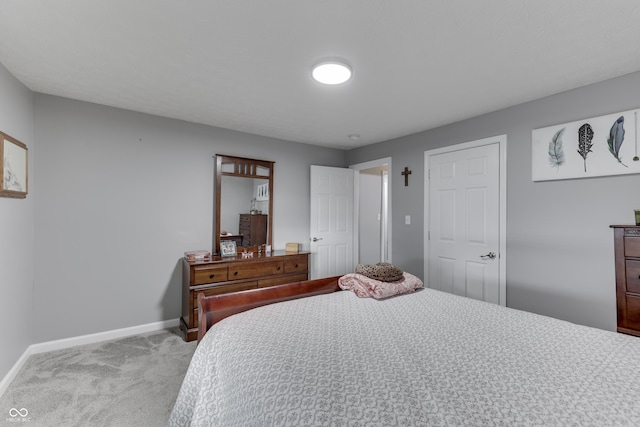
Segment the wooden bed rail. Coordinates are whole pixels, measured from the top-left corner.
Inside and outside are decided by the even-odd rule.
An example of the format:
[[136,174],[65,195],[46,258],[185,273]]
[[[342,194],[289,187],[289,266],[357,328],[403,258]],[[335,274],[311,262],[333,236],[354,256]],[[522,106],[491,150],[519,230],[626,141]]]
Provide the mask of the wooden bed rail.
[[198,294],[197,301],[199,318],[198,333],[198,343],[202,339],[209,328],[216,323],[229,316],[261,306],[278,302],[339,291],[338,280],[341,276],[335,276],[327,278],[297,282],[270,287],[254,289],[210,296],[206,296],[202,293]]

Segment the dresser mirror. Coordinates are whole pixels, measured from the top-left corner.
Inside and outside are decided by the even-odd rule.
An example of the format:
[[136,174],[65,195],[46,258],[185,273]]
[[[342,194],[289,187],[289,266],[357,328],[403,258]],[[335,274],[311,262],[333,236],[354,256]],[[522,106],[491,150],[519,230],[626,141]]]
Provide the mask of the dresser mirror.
[[273,204],[273,174],[274,162],[216,154],[216,191],[215,196],[216,210],[214,236],[215,253],[220,255],[220,242],[225,240],[235,242],[236,246],[258,246],[263,244],[272,245]]

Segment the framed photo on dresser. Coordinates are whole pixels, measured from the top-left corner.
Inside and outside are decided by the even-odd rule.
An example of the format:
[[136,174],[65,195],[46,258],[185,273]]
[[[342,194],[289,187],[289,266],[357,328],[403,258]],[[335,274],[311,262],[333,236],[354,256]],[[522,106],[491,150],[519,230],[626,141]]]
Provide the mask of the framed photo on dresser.
[[221,255],[222,257],[231,256],[236,256],[236,242],[232,240],[223,240],[221,241],[220,242],[220,249]]

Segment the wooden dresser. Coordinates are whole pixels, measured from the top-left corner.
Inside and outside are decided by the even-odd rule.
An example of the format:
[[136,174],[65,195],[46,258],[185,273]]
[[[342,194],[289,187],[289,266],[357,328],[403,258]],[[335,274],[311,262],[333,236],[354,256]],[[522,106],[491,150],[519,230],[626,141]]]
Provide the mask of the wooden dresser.
[[239,234],[243,235],[243,244],[240,246],[254,246],[266,244],[267,240],[267,215],[259,214],[240,214],[239,223]]
[[228,257],[214,257],[209,261],[195,261],[191,262],[183,259],[182,315],[180,323],[180,328],[186,341],[191,341],[197,339],[198,324],[197,301],[197,293],[203,293],[207,296],[243,290],[265,287],[294,282],[308,280],[308,252],[288,253],[284,251],[276,251],[269,254],[262,254],[254,253],[254,258]]
[[618,225],[612,225],[614,232],[614,241],[616,284],[617,318],[617,332],[640,336],[640,226]]

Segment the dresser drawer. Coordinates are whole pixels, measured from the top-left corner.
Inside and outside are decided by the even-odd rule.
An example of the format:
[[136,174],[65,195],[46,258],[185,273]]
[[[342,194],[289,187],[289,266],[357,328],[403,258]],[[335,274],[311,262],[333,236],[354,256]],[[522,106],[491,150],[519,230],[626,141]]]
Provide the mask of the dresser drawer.
[[635,329],[640,329],[640,297],[632,295],[626,295],[626,312],[625,327]]
[[229,280],[236,280],[281,274],[283,273],[283,261],[270,261],[268,262],[248,263],[240,265],[233,265],[229,267]]
[[636,257],[640,258],[640,236],[636,237],[631,237],[627,235],[624,237],[625,257]]
[[222,282],[228,280],[228,266],[203,266],[201,267],[195,267],[194,270],[193,284],[196,285],[211,283]]
[[626,269],[626,292],[628,292],[640,294],[640,260],[633,260],[627,259],[625,263]]
[[249,216],[247,215],[241,215],[239,221],[239,228],[242,229],[248,230],[250,229],[251,221]]
[[307,256],[296,256],[294,257],[287,257],[284,262],[284,269],[285,273],[304,272],[308,271],[308,260]]

